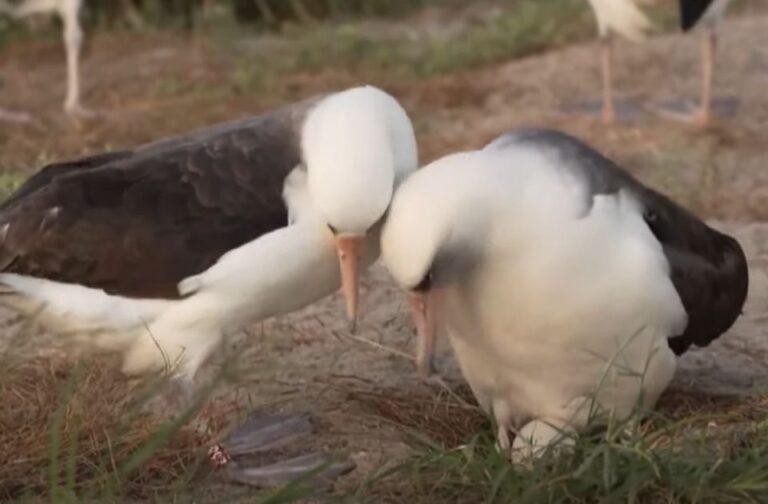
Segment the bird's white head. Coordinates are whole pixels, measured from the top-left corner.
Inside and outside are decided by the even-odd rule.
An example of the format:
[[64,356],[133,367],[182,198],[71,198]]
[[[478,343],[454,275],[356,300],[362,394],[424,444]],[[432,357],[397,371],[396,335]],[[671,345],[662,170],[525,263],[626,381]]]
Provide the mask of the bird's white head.
[[418,162],[416,141],[411,122],[404,110],[392,96],[375,87],[364,86],[333,94],[323,99],[308,113],[302,129],[302,152],[307,169],[309,193],[313,204],[335,235],[342,275],[342,291],[346,299],[348,315],[354,324],[357,308],[358,262],[363,238],[382,219],[388,208],[395,188],[406,176],[417,168]]
[[427,374],[431,371],[432,344],[437,325],[436,321],[439,302],[444,289],[461,280],[477,265],[484,252],[485,242],[484,237],[491,223],[483,191],[477,191],[472,188],[482,182],[470,167],[477,162],[478,153],[458,153],[434,162],[415,173],[402,184],[394,196],[381,236],[382,259],[397,283],[408,291],[410,304],[419,336],[420,345],[417,359],[420,373]]
[[482,162],[483,152],[467,152],[454,154],[438,160],[417,171],[401,185],[394,196],[382,233],[381,241],[382,259],[398,284],[403,288],[414,289],[431,274],[434,281],[442,284],[449,283],[469,264],[465,263],[480,254],[484,243],[483,235],[487,232],[490,222],[489,215],[492,205],[489,196],[497,190],[475,166]]

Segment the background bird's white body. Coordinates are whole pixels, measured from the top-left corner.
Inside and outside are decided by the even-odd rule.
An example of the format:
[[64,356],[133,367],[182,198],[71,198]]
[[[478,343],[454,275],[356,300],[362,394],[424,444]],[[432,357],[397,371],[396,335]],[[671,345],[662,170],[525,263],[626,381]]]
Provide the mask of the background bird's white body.
[[[366,268],[379,256],[379,220],[386,209],[395,184],[417,167],[417,152],[411,124],[405,112],[392,97],[375,88],[361,87],[324,98],[309,114],[302,133],[306,167],[298,166],[284,180],[282,191],[289,218],[285,225],[227,252],[205,271],[181,280],[177,286],[182,299],[141,299],[110,295],[101,290],[10,273],[0,273],[1,302],[34,317],[56,332],[73,332],[97,347],[126,351],[124,371],[132,374],[172,367],[176,375],[191,378],[225,336],[241,329],[248,323],[293,311],[334,292],[340,285],[339,261],[327,214],[344,216],[348,205],[345,191],[361,189],[342,180],[323,176],[324,164],[316,164],[316,142],[323,142],[334,152],[336,163],[354,171],[380,170],[386,172],[378,178],[389,180],[389,186],[368,185],[365,189],[374,201],[378,192],[385,195],[378,214],[363,207],[358,210],[370,218],[361,253],[361,268]],[[389,150],[389,164],[379,165],[362,157],[347,159],[350,145],[359,142],[363,137],[373,153]],[[312,131],[312,115],[317,109],[330,116],[321,138]],[[338,196],[320,207],[307,180],[314,175],[317,190]]]
[[616,33],[634,41],[639,41],[643,39],[652,26],[648,18],[633,0],[588,0],[594,12],[598,25],[598,30],[601,37],[605,37],[611,33]]
[[[547,445],[560,429],[583,429],[594,406],[625,419],[642,400],[652,406],[673,377],[676,360],[665,339],[685,328],[686,314],[669,276],[669,270],[660,245],[647,227],[634,201],[626,194],[596,196],[592,205],[585,184],[558,168],[556,159],[529,148],[504,149],[491,146],[482,151],[449,156],[416,172],[397,193],[382,239],[382,256],[401,284],[414,284],[424,262],[439,241],[458,252],[472,246],[473,268],[444,286],[445,296],[441,311],[460,366],[482,407],[497,419],[502,446],[508,428],[519,431],[514,447],[523,447],[530,438],[535,445]],[[412,222],[401,227],[405,215],[412,215]]]

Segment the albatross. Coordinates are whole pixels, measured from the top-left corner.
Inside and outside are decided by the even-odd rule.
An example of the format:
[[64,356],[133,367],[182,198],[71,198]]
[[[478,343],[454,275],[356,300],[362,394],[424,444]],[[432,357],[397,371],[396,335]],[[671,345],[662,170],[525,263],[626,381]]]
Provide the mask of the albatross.
[[[7,0],[0,0],[0,13],[19,19],[39,14],[52,13],[58,14],[63,24],[63,39],[66,57],[67,75],[67,89],[63,107],[66,113],[72,115],[88,116],[92,113],[83,107],[80,100],[80,54],[82,45],[83,33],[79,18],[82,7],[82,0],[22,0],[11,3]],[[12,121],[23,122],[30,120],[30,116],[26,113],[9,111],[0,109],[0,119]]]
[[613,34],[617,33],[630,40],[636,42],[642,41],[651,27],[651,23],[642,11],[633,0],[588,0],[596,19],[600,43],[601,55],[602,90],[602,119],[604,124],[609,125],[616,123],[616,112],[613,94],[613,47],[612,40]]
[[0,206],[0,302],[35,318],[53,331],[72,334],[94,346],[125,351],[123,371],[133,375],[172,367],[172,376],[189,382],[225,336],[259,320],[297,310],[342,288],[351,321],[357,316],[359,271],[377,259],[380,224],[396,186],[417,166],[417,148],[409,116],[393,97],[376,87],[365,86],[310,99],[243,120],[222,124],[124,151],[107,153],[42,168]]
[[701,77],[701,89],[698,109],[693,114],[676,116],[683,119],[690,120],[700,126],[708,126],[712,120],[712,91],[715,72],[715,58],[717,33],[730,0],[680,0],[679,4],[680,12],[680,27],[685,32],[691,31],[697,28],[701,28],[703,33],[701,37],[702,68]]
[[[0,206],[0,303],[36,319],[53,332],[71,335],[92,346],[125,352],[123,371],[131,375],[166,370],[185,400],[190,399],[194,375],[224,339],[253,321],[292,312],[341,289],[352,324],[358,315],[358,274],[378,257],[381,222],[397,185],[417,167],[417,149],[412,125],[405,111],[393,97],[376,87],[364,86],[303,101],[249,118],[208,128],[131,149],[47,166],[25,183]],[[278,483],[324,463],[324,457],[309,454],[261,468],[241,467],[230,458],[312,432],[305,415],[254,416],[226,444],[214,447],[211,457],[217,465],[226,464],[229,478],[258,485]],[[348,463],[332,464],[323,471],[324,479],[332,479],[351,468]]]
[[[462,371],[481,407],[496,420],[498,444],[515,458],[529,457],[594,422],[629,418],[639,405],[651,409],[674,375],[677,357],[693,346],[706,346],[730,328],[741,312],[748,290],[748,271],[742,248],[735,239],[714,229],[665,196],[640,183],[614,163],[575,138],[554,130],[518,130],[502,135],[480,150],[449,155],[417,171],[398,188],[382,233],[382,259],[398,284],[407,290],[420,339],[419,365],[423,373],[430,370],[433,339],[438,328],[445,328]],[[511,445],[509,431],[518,434]]]
[[[602,119],[605,124],[613,124],[617,120],[613,94],[613,56],[612,35],[616,33],[631,41],[638,42],[642,41],[652,26],[651,22],[639,7],[637,3],[651,3],[652,0],[588,0],[596,18],[601,48],[602,94]],[[701,126],[707,126],[711,121],[712,88],[714,73],[714,61],[717,29],[730,0],[678,0],[681,30],[687,32],[701,26],[706,34],[702,37],[702,82],[699,108],[692,114],[682,114],[664,111],[666,115],[675,118],[689,120]]]

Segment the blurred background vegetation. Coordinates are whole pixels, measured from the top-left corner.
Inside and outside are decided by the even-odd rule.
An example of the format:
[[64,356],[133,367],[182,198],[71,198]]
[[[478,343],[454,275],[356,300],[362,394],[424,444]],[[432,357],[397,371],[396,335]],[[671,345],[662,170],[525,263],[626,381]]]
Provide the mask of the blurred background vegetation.
[[[235,24],[267,30],[278,28],[286,23],[307,22],[365,17],[395,16],[429,6],[442,6],[450,4],[462,4],[460,0],[247,0],[88,0],[83,7],[83,20],[87,25],[111,29],[119,28],[162,29],[174,28],[192,30],[211,21],[221,22],[230,21]],[[7,21],[0,26],[0,30],[7,31],[14,29]]]
[[[387,73],[402,78],[424,78],[531,54],[579,40],[586,40],[594,35],[594,20],[585,0],[503,0],[468,2],[460,0],[85,0],[81,17],[86,32],[125,33],[175,32],[181,35],[202,33],[224,44],[253,35],[278,35],[281,41],[260,56],[249,55],[250,65],[258,67],[259,84],[266,73],[304,71],[332,68],[365,73]],[[60,38],[59,18],[53,15],[29,19],[19,23],[0,16],[0,43],[42,37]],[[455,12],[456,22],[444,16],[428,29],[404,21],[429,11]],[[239,80],[251,81],[251,72],[245,71]]]

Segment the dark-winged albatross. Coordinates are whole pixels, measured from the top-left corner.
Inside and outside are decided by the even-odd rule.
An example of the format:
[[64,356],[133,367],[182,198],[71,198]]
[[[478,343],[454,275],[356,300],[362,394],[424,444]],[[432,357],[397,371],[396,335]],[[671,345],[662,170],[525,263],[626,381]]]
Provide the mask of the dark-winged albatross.
[[[4,14],[19,19],[38,14],[57,13],[61,19],[63,26],[63,38],[66,56],[67,76],[67,89],[63,107],[66,113],[74,115],[87,115],[91,113],[81,106],[80,95],[80,66],[79,62],[83,36],[83,32],[79,18],[83,0],[26,0],[16,1],[0,0],[0,15]],[[0,119],[14,121],[26,121],[30,119],[28,113],[7,111],[0,109]]]
[[702,55],[702,81],[699,105],[696,111],[691,115],[675,116],[691,120],[702,127],[710,124],[712,117],[712,91],[714,78],[717,31],[730,0],[679,0],[681,29],[685,32],[690,31],[697,27],[701,27],[704,32],[701,39]]
[[293,311],[330,294],[342,285],[350,319],[356,318],[358,261],[366,268],[378,255],[378,229],[396,185],[417,166],[417,149],[410,119],[394,98],[375,87],[360,87],[294,104],[256,117],[220,125],[136,148],[48,166],[32,177],[0,207],[0,282],[5,292],[0,302],[37,317],[51,329],[81,334],[91,344],[127,351],[123,369],[128,373],[139,373],[173,365],[175,376],[191,379],[224,336],[251,322]]
[[439,320],[443,321],[462,370],[480,405],[497,420],[499,445],[509,449],[508,428],[517,432],[513,454],[526,455],[555,441],[563,430],[581,431],[586,425],[591,410],[626,419],[641,400],[651,408],[674,375],[677,356],[693,345],[705,346],[729,329],[741,312],[749,286],[745,256],[737,240],[713,229],[668,198],[641,184],[615,164],[576,139],[552,130],[520,130],[499,137],[482,150],[451,155],[418,170],[396,192],[382,234],[382,259],[398,283],[408,291],[422,342],[420,368],[429,366],[432,339]]
[[[393,97],[374,87],[360,87],[297,103],[256,117],[220,125],[135,148],[47,166],[0,205],[0,303],[33,316],[55,332],[73,332],[91,345],[125,351],[124,372],[135,374],[169,367],[187,397],[194,374],[226,336],[251,322],[297,310],[343,287],[349,318],[356,319],[358,272],[378,257],[380,224],[396,186],[417,167],[417,149],[412,125],[405,111]],[[265,450],[279,441],[311,432],[306,417],[253,417],[226,446],[214,449],[211,456],[220,464],[246,450]],[[259,485],[274,483],[317,466],[324,458],[312,453],[259,469],[227,464],[229,478]],[[329,466],[323,476],[331,479],[350,468],[348,463]]]

